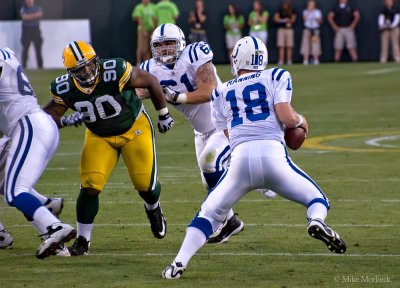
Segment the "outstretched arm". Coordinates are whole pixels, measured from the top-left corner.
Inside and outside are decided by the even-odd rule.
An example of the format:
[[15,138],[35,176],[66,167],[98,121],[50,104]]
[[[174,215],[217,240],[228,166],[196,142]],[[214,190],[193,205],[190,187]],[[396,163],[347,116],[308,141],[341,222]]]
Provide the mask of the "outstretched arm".
[[159,83],[157,79],[152,75],[146,71],[133,67],[133,69],[130,84],[130,88],[144,88],[148,90],[150,94],[153,104],[156,110],[160,110],[167,107],[166,102],[162,88]]
[[133,67],[130,84],[130,88],[143,88],[148,90],[152,102],[159,115],[158,126],[159,132],[164,133],[170,129],[174,125],[174,121],[169,113],[163,91],[158,81],[154,76],[147,72],[143,70]]
[[62,128],[66,126],[73,126],[77,127],[77,126],[82,124],[83,120],[83,116],[81,112],[75,112],[67,116],[63,116],[67,110],[68,108],[65,106],[59,104],[52,100],[50,100],[43,108],[44,111],[51,116],[59,128]]
[[209,102],[212,91],[218,84],[215,68],[211,61],[202,65],[198,68],[196,72],[195,79],[197,84],[197,88],[195,91],[187,93],[178,93],[170,89],[165,89],[166,95],[168,100],[175,103],[197,104]]

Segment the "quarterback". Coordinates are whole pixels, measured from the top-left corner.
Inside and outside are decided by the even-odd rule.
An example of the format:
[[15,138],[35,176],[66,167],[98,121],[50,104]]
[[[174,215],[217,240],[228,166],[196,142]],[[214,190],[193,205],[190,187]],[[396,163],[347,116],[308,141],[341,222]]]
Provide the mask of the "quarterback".
[[237,42],[232,53],[232,69],[236,78],[220,85],[214,90],[211,97],[212,103],[212,117],[218,131],[223,131],[229,139],[232,149],[230,168],[205,201],[187,229],[185,238],[175,259],[162,273],[163,278],[176,279],[181,277],[191,258],[206,242],[209,237],[224,225],[226,221],[226,213],[244,196],[253,189],[266,188],[271,189],[286,199],[299,203],[307,207],[308,232],[311,236],[324,242],[330,251],[340,254],[346,252],[346,245],[339,235],[324,223],[329,207],[328,199],[314,181],[291,160],[284,144],[284,127],[302,127],[308,132],[308,125],[304,116],[297,114],[290,104],[292,93],[292,83],[290,73],[280,68],[265,69],[268,59],[267,49],[262,41],[257,38],[247,36]]
[[[36,196],[42,196],[33,189],[33,187],[42,174],[47,164],[54,154],[58,145],[59,133],[55,122],[40,107],[30,83],[13,51],[8,48],[0,49],[0,149],[0,189],[7,204],[18,209],[39,233],[43,240],[36,253],[37,258],[41,259],[57,254],[60,246],[74,238],[76,234],[76,229],[70,225],[62,223]],[[1,224],[0,231],[1,242],[2,246],[12,245],[12,239]]]
[[[224,173],[227,161],[230,154],[230,145],[223,132],[217,132],[215,127],[211,120],[210,95],[213,89],[221,82],[212,63],[213,53],[209,45],[205,42],[197,42],[186,46],[185,36],[180,28],[173,24],[161,24],[153,33],[150,44],[153,58],[142,63],[140,67],[154,75],[163,87],[168,101],[187,118],[194,130],[196,154],[199,168],[200,168],[204,186],[211,191]],[[244,224],[234,214],[231,209],[228,214],[228,222],[223,231],[216,237],[209,239],[209,243],[222,243],[228,241],[229,237],[238,233],[243,230]]]
[[[166,234],[166,222],[161,209],[159,201],[161,186],[158,181],[154,131],[151,120],[140,100],[135,93],[135,88],[145,88],[149,90],[152,96],[152,101],[159,115],[158,128],[162,134],[171,128],[174,122],[168,111],[162,89],[155,77],[148,73],[134,67],[128,62],[121,58],[99,59],[91,45],[82,41],[73,41],[67,45],[63,51],[63,61],[68,73],[57,78],[50,85],[52,99],[44,108],[53,118],[60,127],[79,124],[83,121],[86,125],[85,140],[81,157],[80,172],[81,187],[76,206],[78,238],[69,249],[72,256],[83,255],[88,253],[94,219],[98,211],[99,205],[99,194],[103,189],[109,176],[121,155],[129,172],[130,179],[144,202],[144,207],[150,222],[153,235],[157,238],[163,238]],[[69,108],[77,112],[67,116],[62,116]]]

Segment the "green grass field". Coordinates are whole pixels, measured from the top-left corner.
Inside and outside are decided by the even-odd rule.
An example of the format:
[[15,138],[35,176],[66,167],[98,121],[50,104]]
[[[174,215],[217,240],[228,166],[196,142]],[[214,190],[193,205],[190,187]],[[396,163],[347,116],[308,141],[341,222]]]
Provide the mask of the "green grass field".
[[[162,205],[168,224],[168,234],[164,240],[153,239],[140,196],[134,191],[122,161],[118,164],[101,195],[99,212],[95,222],[90,253],[85,257],[36,259],[35,252],[40,240],[31,226],[17,210],[0,203],[0,219],[14,237],[13,248],[0,251],[0,287],[320,287],[400,287],[400,111],[400,94],[399,90],[400,66],[392,64],[363,63],[359,64],[327,64],[316,66],[295,65],[287,67],[293,76],[293,106],[307,117],[310,127],[310,133],[303,148],[290,152],[292,159],[316,181],[330,199],[331,209],[326,222],[339,232],[348,245],[346,255],[331,254],[323,243],[309,237],[306,231],[305,208],[279,197],[269,201],[257,193],[249,193],[234,209],[245,223],[245,230],[226,244],[214,246],[206,244],[192,260],[182,279],[170,282],[161,278],[161,272],[174,258],[183,239],[186,225],[190,222],[206,195],[195,159],[192,130],[184,118],[171,108],[176,124],[167,135],[157,134],[159,178],[162,184]],[[39,192],[52,197],[64,197],[66,202],[61,220],[75,224],[75,203],[79,190],[79,161],[84,128],[62,128],[58,151],[36,186]],[[52,79],[64,71],[28,71],[29,78],[43,106],[49,99],[48,87]],[[218,66],[219,73],[224,81],[230,77],[230,67]],[[150,101],[144,103],[156,122],[156,118]]]

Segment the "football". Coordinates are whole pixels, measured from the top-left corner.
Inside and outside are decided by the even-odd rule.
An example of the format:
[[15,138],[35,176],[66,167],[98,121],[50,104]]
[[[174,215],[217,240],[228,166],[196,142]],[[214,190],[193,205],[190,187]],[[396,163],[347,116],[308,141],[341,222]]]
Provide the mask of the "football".
[[300,148],[304,142],[306,135],[305,129],[300,127],[295,127],[297,128],[285,128],[284,133],[284,137],[287,147],[288,147],[293,150],[296,150]]

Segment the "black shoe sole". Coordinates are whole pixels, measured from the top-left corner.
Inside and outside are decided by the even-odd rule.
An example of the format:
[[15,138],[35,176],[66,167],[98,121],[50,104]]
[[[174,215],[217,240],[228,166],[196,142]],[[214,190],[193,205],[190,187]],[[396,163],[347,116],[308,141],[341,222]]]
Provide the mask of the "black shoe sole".
[[325,233],[323,229],[322,229],[317,225],[315,225],[308,228],[308,232],[310,236],[316,239],[320,240],[325,243],[330,251],[338,254],[342,254],[346,252],[346,245],[344,241],[339,238],[333,237]]
[[77,233],[76,229],[73,229],[64,239],[58,242],[56,242],[52,244],[41,254],[35,256],[39,259],[42,259],[47,258],[47,257],[56,255],[56,251],[59,249],[60,245],[70,241],[71,240],[75,238]]
[[[228,236],[222,237],[220,237],[221,234],[213,238],[209,238],[207,242],[207,243],[212,244],[222,244],[229,241],[230,237],[234,236],[238,234],[242,231],[244,230],[244,224],[243,224],[231,232]],[[223,231],[220,232],[223,233]]]

